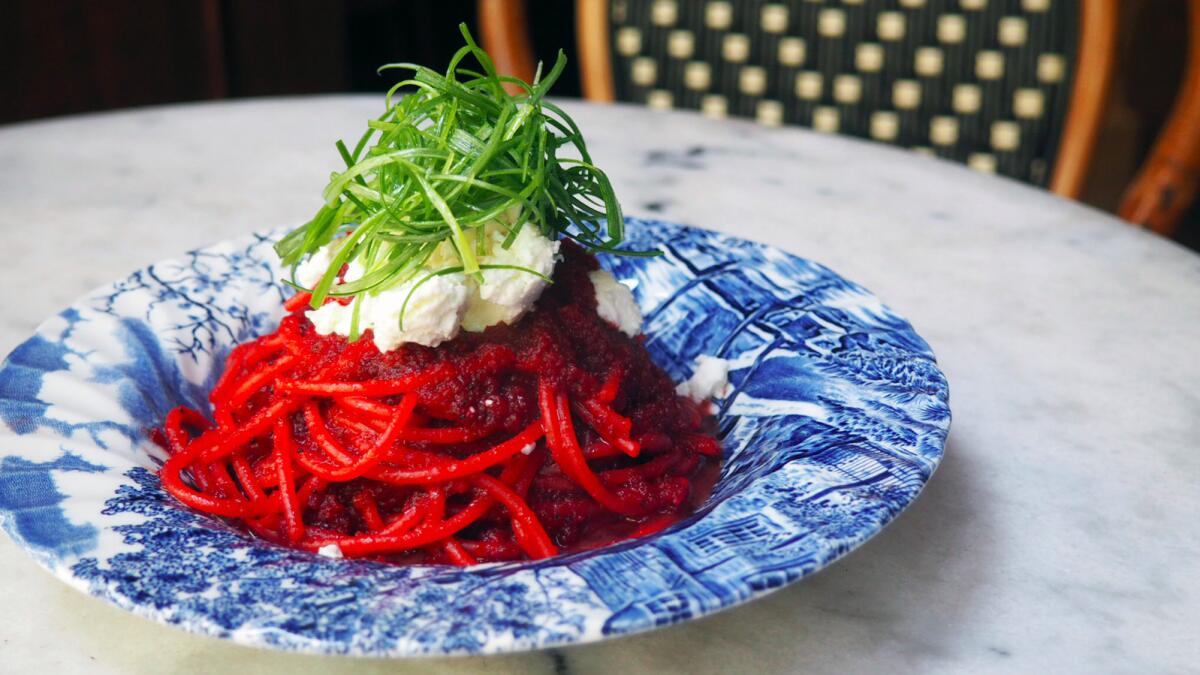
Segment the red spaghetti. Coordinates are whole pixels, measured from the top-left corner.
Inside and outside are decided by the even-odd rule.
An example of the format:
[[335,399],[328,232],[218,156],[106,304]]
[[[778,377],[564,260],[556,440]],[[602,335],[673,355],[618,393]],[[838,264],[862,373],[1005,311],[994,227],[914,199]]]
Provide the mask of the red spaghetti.
[[656,532],[687,516],[711,487],[721,448],[704,427],[704,408],[676,394],[673,382],[652,361],[639,340],[629,338],[597,316],[595,295],[587,273],[597,267],[593,257],[568,244],[551,285],[531,313],[513,326],[499,325],[431,348],[410,344],[382,354],[370,340],[318,335],[303,314],[308,298],[301,294],[284,304],[289,312],[276,332],[235,348],[210,396],[213,421],[188,408],[179,407],[166,416],[160,437],[171,455],[160,471],[164,488],[179,501],[199,511],[235,520],[266,541],[317,551],[335,544],[345,557],[464,565],[492,561],[541,558]]

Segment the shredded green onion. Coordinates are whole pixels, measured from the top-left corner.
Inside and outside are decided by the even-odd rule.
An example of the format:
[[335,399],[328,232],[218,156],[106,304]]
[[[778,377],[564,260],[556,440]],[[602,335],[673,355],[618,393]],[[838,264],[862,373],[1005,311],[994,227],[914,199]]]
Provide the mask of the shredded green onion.
[[[320,307],[328,297],[372,293],[402,284],[427,271],[423,266],[440,244],[448,240],[461,264],[434,273],[464,272],[483,282],[480,269],[507,268],[479,263],[486,251],[483,227],[519,207],[519,221],[512,223],[502,246],[507,249],[522,227],[534,226],[546,237],[566,236],[593,250],[626,255],[654,255],[658,253],[619,250],[623,235],[623,215],[607,175],[593,163],[578,127],[564,111],[544,98],[567,64],[561,51],[549,72],[530,83],[500,75],[463,23],[459,26],[466,43],[454,56],[444,73],[409,63],[387,64],[379,70],[401,69],[412,73],[387,93],[386,111],[373,121],[352,150],[341,140],[335,145],[347,168],[333,175],[323,194],[325,203],[309,222],[286,235],[274,247],[285,265],[295,268],[306,256],[331,243],[340,233],[349,232],[320,281],[312,289],[312,307]],[[341,267],[352,260],[363,266],[364,274],[354,282],[336,283]],[[479,71],[463,66],[469,56],[478,63]],[[515,85],[519,93],[507,94],[505,84]]]

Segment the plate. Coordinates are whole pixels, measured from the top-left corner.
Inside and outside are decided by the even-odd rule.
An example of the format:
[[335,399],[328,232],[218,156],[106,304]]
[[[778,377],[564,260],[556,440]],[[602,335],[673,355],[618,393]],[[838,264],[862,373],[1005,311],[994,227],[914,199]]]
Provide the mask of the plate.
[[768,246],[688,226],[630,218],[628,245],[663,249],[659,258],[602,257],[602,264],[630,287],[646,316],[647,349],[676,381],[686,379],[698,354],[730,359],[732,392],[716,402],[725,455],[721,476],[711,497],[693,516],[654,536],[537,562],[494,564],[460,568],[333,560],[268,544],[172,501],[154,474],[164,455],[147,437],[169,409],[181,404],[208,411],[206,395],[232,346],[276,327],[286,295],[270,244],[281,231],[232,240],[145,268],[84,298],[40,326],[0,367],[0,525],[42,565],[70,585],[144,617],[243,644],[312,653],[383,656],[498,653],[593,641],[686,621],[755,598],[821,569],[877,533],[918,495],[941,458],[950,420],[947,383],[929,347],[904,320],[867,291],[819,265]]

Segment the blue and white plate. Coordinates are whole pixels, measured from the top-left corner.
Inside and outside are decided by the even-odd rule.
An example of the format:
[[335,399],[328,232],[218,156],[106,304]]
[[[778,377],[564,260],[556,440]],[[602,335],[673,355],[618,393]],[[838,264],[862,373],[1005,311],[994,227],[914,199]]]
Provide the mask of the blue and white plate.
[[286,295],[270,244],[279,232],[233,240],[146,268],[87,296],[43,325],[0,367],[0,523],[39,563],[73,586],[147,618],[246,644],[303,652],[383,656],[506,652],[597,640],[685,621],[762,595],[826,566],[875,534],[917,496],[942,454],[950,419],[947,384],[929,347],[908,324],[868,292],[821,266],[767,246],[676,224],[629,219],[629,244],[636,248],[660,246],[666,255],[652,259],[604,257],[603,263],[631,287],[646,316],[647,348],[675,380],[686,379],[697,355],[719,355],[732,361],[732,392],[717,401],[726,462],[714,494],[694,516],[652,537],[539,562],[481,565],[465,569],[332,560],[264,543],[174,502],[161,488],[154,471],[164,455],[147,437],[170,408],[183,404],[207,411],[206,394],[232,346],[275,328]]

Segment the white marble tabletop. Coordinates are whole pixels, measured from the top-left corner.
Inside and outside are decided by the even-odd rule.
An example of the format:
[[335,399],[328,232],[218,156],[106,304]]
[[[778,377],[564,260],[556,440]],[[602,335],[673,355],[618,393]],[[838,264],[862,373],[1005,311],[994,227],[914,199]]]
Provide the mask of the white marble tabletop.
[[[630,213],[676,220],[779,245],[861,282],[908,318],[933,346],[951,383],[954,423],[944,463],[918,501],[884,532],[835,566],[762,600],[674,628],[594,645],[512,656],[416,662],[356,661],[257,651],[150,623],[71,590],[45,573],[5,536],[0,547],[0,672],[108,673],[633,672],[1198,672],[1200,659],[1200,256],[1095,211],[1024,186],[892,149],[805,132],[618,107],[569,106]],[[0,287],[8,289],[0,316],[0,354],[13,349],[43,319],[88,290],[156,260],[239,233],[305,220],[315,208],[328,173],[340,164],[332,140],[354,136],[381,104],[376,97],[325,97],[168,107],[0,127],[0,225],[4,243]]]

